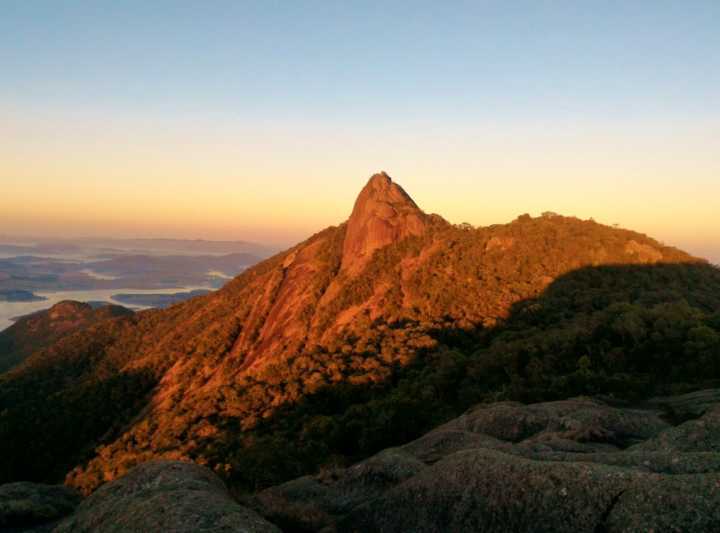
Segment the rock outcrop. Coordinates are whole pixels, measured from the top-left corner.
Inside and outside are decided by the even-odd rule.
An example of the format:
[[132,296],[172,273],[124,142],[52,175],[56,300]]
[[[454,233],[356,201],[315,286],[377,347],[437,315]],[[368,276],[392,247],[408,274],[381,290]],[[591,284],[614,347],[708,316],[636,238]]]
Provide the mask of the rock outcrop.
[[70,488],[58,485],[47,485],[23,482],[0,485],[0,531],[7,532],[35,532],[50,531],[59,520],[68,515],[77,507],[81,498],[78,492]]
[[[348,469],[301,478],[263,492],[254,499],[257,510],[277,523],[301,530],[332,532],[455,532],[608,531],[716,531],[720,529],[720,472],[718,391],[707,391],[681,397],[661,399],[639,407],[615,407],[596,399],[583,398],[531,405],[506,402],[481,406],[402,447],[387,450]],[[672,405],[698,417],[673,426],[671,412],[661,407]]]
[[373,175],[358,197],[348,223],[343,249],[342,270],[350,274],[360,272],[371,258],[374,251],[403,238],[413,235],[421,235],[426,229],[428,222],[427,217],[415,203],[409,195],[384,172]]
[[106,485],[82,502],[75,514],[63,521],[54,531],[58,533],[112,533],[151,532],[198,533],[205,532],[280,533],[279,529],[262,518],[253,511],[238,504],[230,496],[222,481],[207,468],[191,463],[168,461],[158,461],[144,464],[130,471],[126,476]]

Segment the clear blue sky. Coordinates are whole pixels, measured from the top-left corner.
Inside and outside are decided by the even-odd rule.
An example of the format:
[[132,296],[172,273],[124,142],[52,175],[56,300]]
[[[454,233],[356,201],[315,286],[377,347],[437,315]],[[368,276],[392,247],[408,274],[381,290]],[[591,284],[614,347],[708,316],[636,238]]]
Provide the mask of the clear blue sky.
[[440,113],[467,119],[494,111],[499,117],[588,112],[600,114],[651,113],[673,106],[678,113],[707,112],[708,99],[717,107],[720,79],[720,1],[606,1],[416,2],[138,1],[4,1],[0,19],[0,49],[2,53],[2,96],[5,103],[27,104],[92,105],[119,110],[144,106],[155,113],[214,109],[264,117],[324,113],[361,117],[366,113]]
[[[521,212],[553,208],[645,230],[673,243],[720,250],[720,221],[711,226],[720,191],[717,154],[720,118],[720,1],[618,1],[414,2],[66,1],[4,0],[0,8],[0,133],[11,142],[0,148],[0,178],[8,186],[0,222],[12,230],[49,225],[76,233],[91,220],[97,228],[126,234],[142,232],[134,212],[127,220],[109,204],[134,197],[125,183],[147,184],[148,206],[165,196],[175,206],[149,218],[147,232],[226,237],[242,231],[292,240],[345,214],[363,179],[382,167],[396,177],[428,210],[480,224],[504,221]],[[73,191],[73,213],[48,214],[50,200],[32,200],[41,191]],[[205,220],[188,201],[183,208],[180,195],[217,203],[218,220]],[[659,220],[676,199],[685,227],[672,229]],[[640,198],[612,207],[614,186]],[[245,198],[234,222],[224,199]],[[293,201],[302,203],[305,195],[320,199],[294,211]],[[281,183],[277,196],[260,190],[269,183]],[[196,188],[205,179],[218,198]],[[98,211],[105,206],[110,214],[105,226]],[[25,201],[33,204],[21,213],[16,207]],[[493,201],[488,201],[488,184],[493,184]]]

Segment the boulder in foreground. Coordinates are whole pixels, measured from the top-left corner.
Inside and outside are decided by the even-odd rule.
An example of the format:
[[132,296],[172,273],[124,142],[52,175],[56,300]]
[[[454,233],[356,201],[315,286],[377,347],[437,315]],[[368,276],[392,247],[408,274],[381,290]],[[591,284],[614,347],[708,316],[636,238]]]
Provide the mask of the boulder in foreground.
[[401,447],[388,449],[352,467],[301,478],[264,491],[255,498],[256,508],[270,520],[291,530],[333,532],[434,533],[449,532],[587,532],[668,531],[720,532],[720,397],[715,390],[660,400],[637,406],[611,405],[598,399],[584,398],[526,405],[511,401],[477,406],[462,416]]
[[102,487],[81,503],[75,514],[64,521],[54,531],[58,533],[116,533],[149,532],[200,533],[205,532],[222,533],[226,532],[251,533],[280,533],[280,530],[251,510],[240,505],[232,499],[222,481],[207,468],[191,463],[164,461],[155,461],[138,466],[123,477]]

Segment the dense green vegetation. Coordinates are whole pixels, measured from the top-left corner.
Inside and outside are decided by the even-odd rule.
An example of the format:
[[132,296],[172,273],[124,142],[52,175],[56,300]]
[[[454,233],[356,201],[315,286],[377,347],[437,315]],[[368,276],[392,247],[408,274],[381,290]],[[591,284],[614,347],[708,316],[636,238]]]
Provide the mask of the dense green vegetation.
[[88,444],[94,442],[110,429],[116,428],[141,405],[148,391],[156,382],[146,370],[121,374],[121,369],[131,357],[137,345],[128,333],[142,326],[133,316],[106,321],[85,329],[80,337],[76,335],[66,337],[30,358],[20,368],[0,376],[0,456],[11,459],[0,462],[0,480],[37,480],[61,478],[73,462],[80,460],[88,454]]
[[[659,394],[683,392],[720,383],[720,271],[707,265],[659,265],[585,268],[559,279],[540,297],[517,304],[508,320],[489,331],[437,331],[447,342],[434,349],[423,351],[408,367],[399,367],[385,380],[374,386],[327,385],[258,426],[251,435],[229,440],[220,456],[231,458],[232,477],[241,487],[258,488],[335,462],[344,463],[411,440],[443,422],[458,415],[473,404],[484,401],[513,400],[526,402],[559,399],[580,395],[605,395],[618,399],[637,400]],[[281,393],[283,378],[270,378],[258,389],[270,396]],[[316,362],[336,359],[332,357],[319,357]]]
[[0,331],[0,374],[18,365],[35,351],[51,345],[69,333],[109,318],[129,315],[133,312],[121,306],[109,305],[94,310],[90,305],[69,301],[58,303],[49,310],[37,312],[21,318],[5,330]]
[[638,234],[586,221],[549,215],[539,218],[522,217],[509,225],[475,229],[436,221],[429,232],[380,249],[360,276],[348,277],[338,271],[345,227],[330,228],[292,250],[252,268],[214,295],[85,329],[33,355],[24,365],[0,378],[0,479],[57,479],[77,464],[67,481],[87,491],[152,457],[188,458],[212,467],[240,490],[252,490],[334,464],[344,464],[417,436],[479,402],[500,400],[537,401],[592,393],[632,399],[702,387],[720,379],[720,270]]

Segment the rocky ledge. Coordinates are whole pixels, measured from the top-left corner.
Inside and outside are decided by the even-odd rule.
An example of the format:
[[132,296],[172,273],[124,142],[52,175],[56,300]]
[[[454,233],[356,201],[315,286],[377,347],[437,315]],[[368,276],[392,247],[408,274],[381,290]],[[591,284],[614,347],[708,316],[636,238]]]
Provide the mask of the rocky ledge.
[[597,399],[583,398],[539,404],[498,403],[480,406],[403,447],[388,449],[352,467],[301,478],[261,492],[252,503],[262,515],[289,531],[356,532],[539,532],[720,531],[720,390],[711,390],[673,398],[661,398],[639,407],[615,406]]

